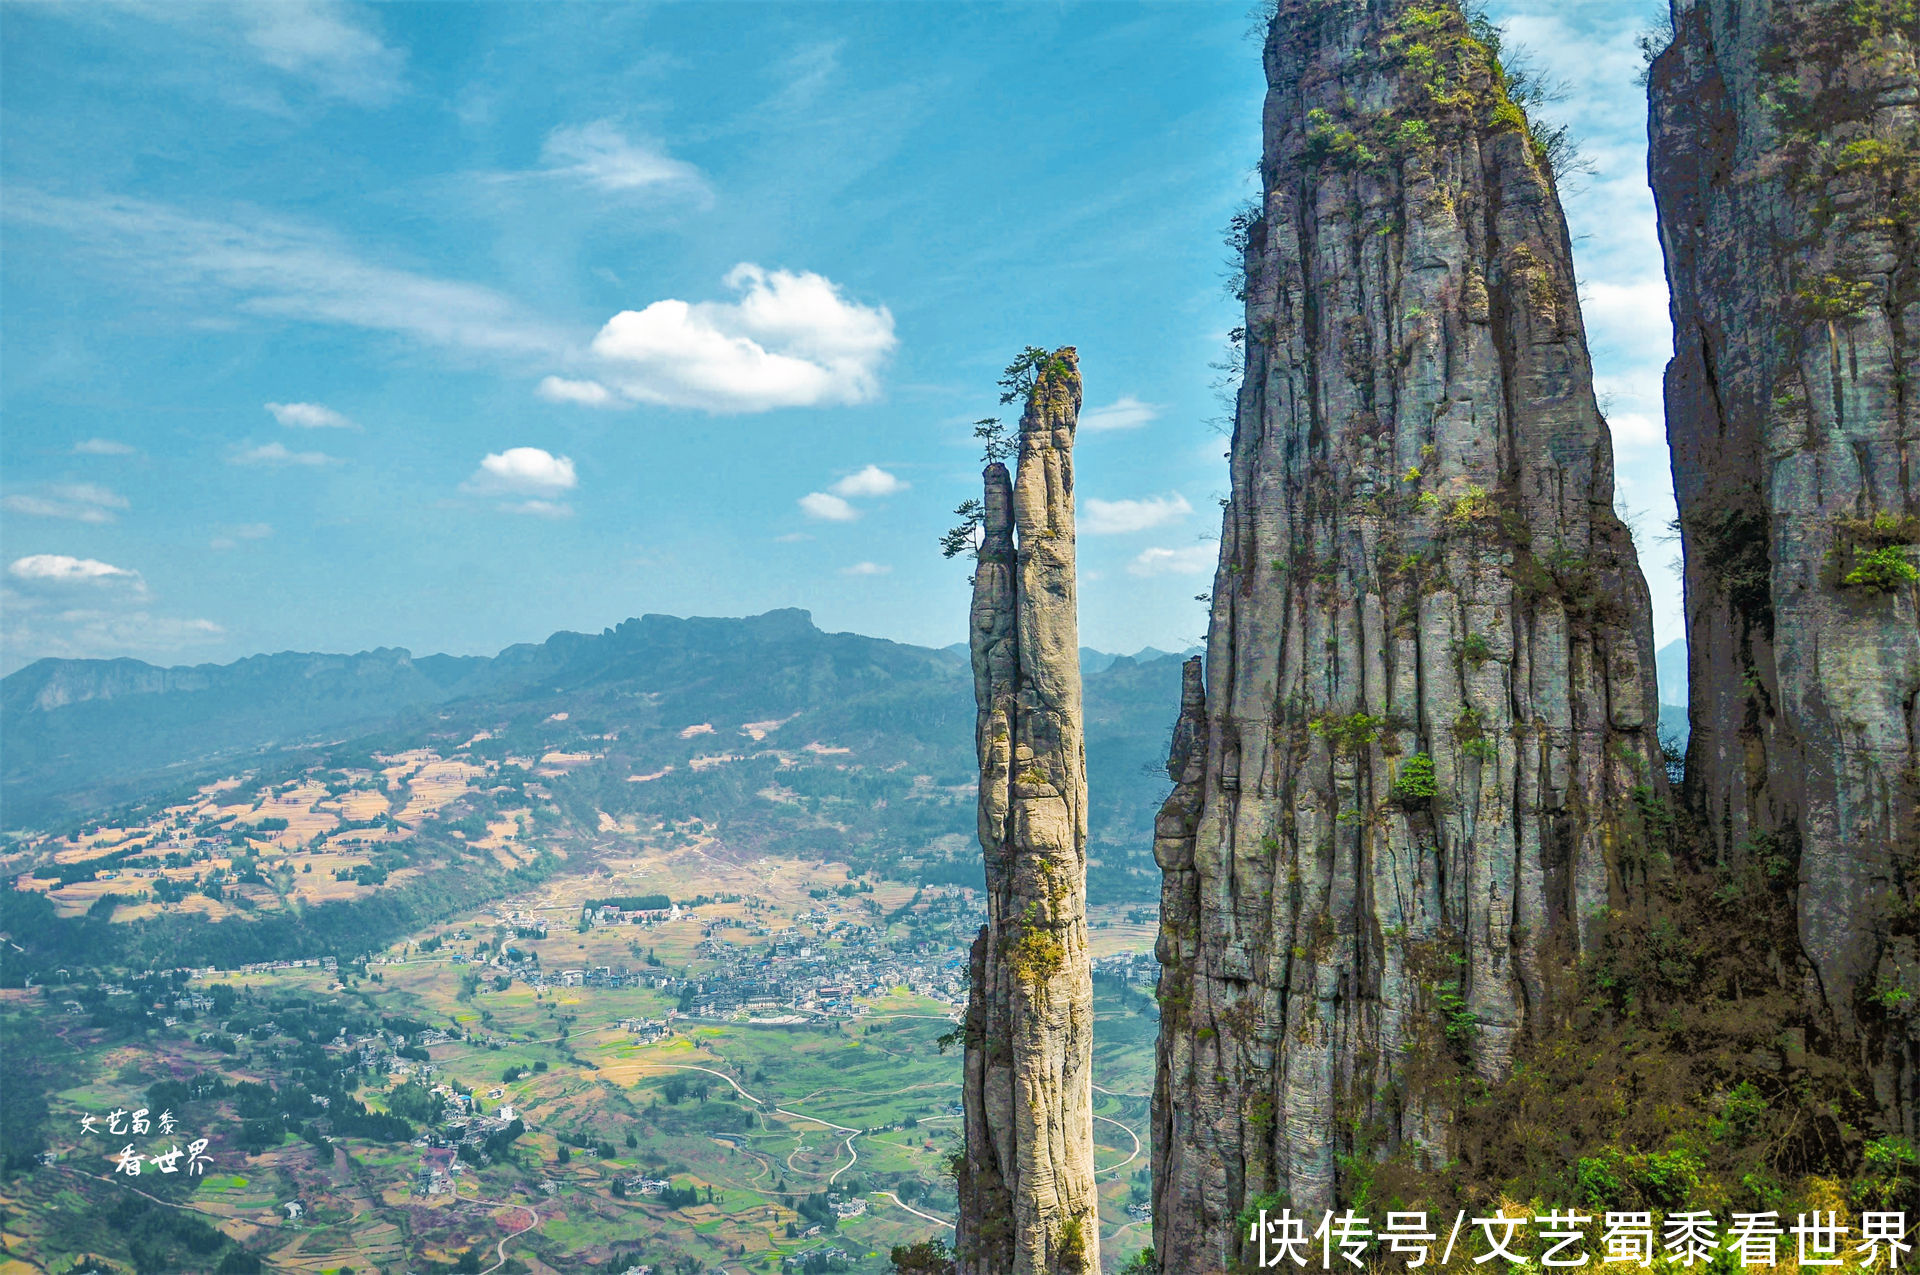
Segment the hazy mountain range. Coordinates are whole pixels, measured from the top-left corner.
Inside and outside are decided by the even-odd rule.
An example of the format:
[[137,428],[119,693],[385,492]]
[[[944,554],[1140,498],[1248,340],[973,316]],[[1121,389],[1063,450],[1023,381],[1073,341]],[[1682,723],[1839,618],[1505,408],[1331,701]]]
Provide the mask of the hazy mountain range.
[[[960,796],[974,776],[972,687],[964,646],[932,649],[815,628],[807,611],[781,610],[743,619],[640,617],[598,634],[557,633],[543,643],[514,645],[491,657],[429,655],[386,647],[350,655],[286,652],[217,665],[160,668],[134,660],[41,660],[0,680],[0,786],[7,828],[49,826],[227,772],[297,766],[351,741],[360,750],[454,745],[484,731],[494,753],[592,752],[602,760],[565,777],[564,793],[584,807],[699,813],[748,840],[772,842],[792,831],[765,818],[766,749],[781,749],[782,784],[835,798],[855,776],[877,810],[846,831],[878,854],[941,845],[957,860],[971,858],[972,802]],[[1146,898],[1157,881],[1150,855],[1151,816],[1165,790],[1164,748],[1178,707],[1179,656],[1151,650],[1130,657],[1084,649],[1093,849],[1105,862],[1106,887]],[[697,768],[692,757],[732,752],[740,764]],[[634,785],[629,776],[677,767],[661,781]]]

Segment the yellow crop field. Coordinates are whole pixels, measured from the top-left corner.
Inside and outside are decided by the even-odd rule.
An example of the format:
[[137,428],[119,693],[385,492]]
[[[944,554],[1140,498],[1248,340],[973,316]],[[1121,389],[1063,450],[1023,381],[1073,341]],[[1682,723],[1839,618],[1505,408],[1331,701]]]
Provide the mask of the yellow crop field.
[[801,715],[797,712],[784,718],[744,723],[739,732],[757,742],[763,741],[769,733],[780,728]]
[[489,822],[487,836],[474,843],[484,848],[497,849],[507,846],[518,838],[520,819],[530,814],[530,809],[523,808],[500,812],[500,816]]
[[389,813],[390,803],[385,793],[375,790],[351,790],[341,795],[338,802],[341,813],[347,820],[358,822],[379,817]]
[[488,774],[486,767],[462,761],[435,758],[422,763],[409,777],[410,800],[398,816],[401,820],[411,822],[440,809],[466,792],[472,781]]

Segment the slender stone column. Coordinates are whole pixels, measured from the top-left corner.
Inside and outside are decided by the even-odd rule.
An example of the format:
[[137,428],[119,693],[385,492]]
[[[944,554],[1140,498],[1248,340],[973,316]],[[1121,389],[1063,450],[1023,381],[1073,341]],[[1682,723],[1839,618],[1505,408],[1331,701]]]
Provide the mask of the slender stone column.
[[1082,394],[1075,350],[1057,350],[1039,370],[1021,419],[1016,479],[998,462],[985,469],[984,531],[974,584],[970,639],[976,694],[980,769],[978,828],[986,866],[988,921],[972,946],[970,999],[965,1031],[965,1155],[959,1171],[958,1265],[963,1275],[1040,1275],[1044,1272],[1098,1272],[1099,1229],[1093,1179],[1091,1090],[1092,994],[1085,907],[1086,783],[1077,634],[1072,446]]

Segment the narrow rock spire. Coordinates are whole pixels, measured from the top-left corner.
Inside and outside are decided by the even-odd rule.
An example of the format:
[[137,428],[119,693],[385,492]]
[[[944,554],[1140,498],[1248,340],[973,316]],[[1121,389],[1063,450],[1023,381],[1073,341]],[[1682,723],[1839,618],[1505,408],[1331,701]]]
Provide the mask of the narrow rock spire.
[[1913,5],[1872,0],[1675,0],[1673,43],[1650,68],[1650,167],[1672,300],[1674,351],[1665,379],[1667,422],[1685,558],[1690,727],[1685,793],[1718,870],[1787,901],[1801,950],[1781,952],[1782,968],[1801,981],[1817,1042],[1864,1065],[1890,1125],[1920,1140],[1920,555],[1920,135],[1920,24]]
[[1449,0],[1279,0],[1267,37],[1262,204],[1241,219],[1246,275],[1245,357],[1204,674],[1189,672],[1154,847],[1164,872],[1154,1150],[1155,1242],[1163,1272],[1234,1270],[1247,1254],[1246,1209],[1335,1207],[1354,1162],[1399,1152],[1415,1167],[1447,1158],[1452,1096],[1505,1074],[1523,1035],[1550,1013],[1559,971],[1597,935],[1603,912],[1641,869],[1626,861],[1639,811],[1665,795],[1657,747],[1650,604],[1628,531],[1615,514],[1610,438],[1596,405],[1549,133],[1534,132],[1507,89],[1494,32]]
[[1016,478],[997,462],[985,469],[983,531],[974,583],[970,639],[977,708],[976,740],[980,766],[978,829],[986,867],[988,919],[972,947],[970,996],[965,1027],[964,1103],[966,1148],[959,1170],[958,1266],[963,1275],[1098,1274],[1099,1229],[1093,1179],[1091,1064],[1093,1016],[1085,905],[1086,783],[1077,632],[1072,448],[1082,394],[1075,350],[1057,350],[1038,364],[1020,425]]

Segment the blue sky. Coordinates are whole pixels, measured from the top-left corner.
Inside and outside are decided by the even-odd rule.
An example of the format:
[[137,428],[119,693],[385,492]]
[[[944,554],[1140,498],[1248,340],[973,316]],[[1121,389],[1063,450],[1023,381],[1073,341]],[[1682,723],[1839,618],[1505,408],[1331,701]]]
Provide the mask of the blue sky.
[[[0,6],[0,535],[4,670],[48,654],[197,662],[281,649],[485,652],[650,611],[725,615],[802,605],[823,625],[938,645],[964,636],[966,565],[940,559],[936,539],[978,480],[972,420],[996,411],[995,375],[1023,344],[1078,345],[1088,393],[1078,458],[1083,641],[1103,649],[1180,648],[1200,638],[1226,474],[1214,369],[1238,310],[1225,291],[1224,223],[1254,188],[1262,81],[1246,0],[1220,5],[373,5],[290,0],[237,6],[144,2]],[[1590,333],[1664,642],[1680,628],[1658,393],[1667,340],[1664,286],[1644,176],[1644,110],[1635,37],[1652,5],[1505,3],[1491,11],[1573,90],[1561,107],[1597,166],[1567,194]]]

